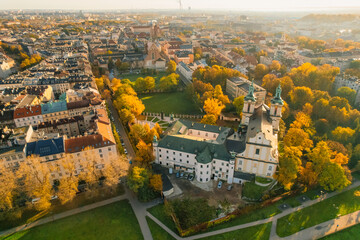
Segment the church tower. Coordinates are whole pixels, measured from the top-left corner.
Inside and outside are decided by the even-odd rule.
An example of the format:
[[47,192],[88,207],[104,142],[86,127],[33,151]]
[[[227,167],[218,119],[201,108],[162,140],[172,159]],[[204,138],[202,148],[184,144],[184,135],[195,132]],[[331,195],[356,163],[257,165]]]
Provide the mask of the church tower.
[[255,109],[256,98],[254,95],[254,90],[253,81],[249,87],[249,89],[248,94],[245,96],[244,101],[244,105],[242,113],[242,117],[241,124],[247,126],[249,123],[250,118],[253,114]]
[[281,88],[280,84],[279,84],[276,90],[276,93],[274,97],[272,98],[271,103],[270,112],[270,116],[272,120],[272,124],[274,132],[279,130],[279,125],[282,114],[282,108],[284,104],[284,103],[281,97]]

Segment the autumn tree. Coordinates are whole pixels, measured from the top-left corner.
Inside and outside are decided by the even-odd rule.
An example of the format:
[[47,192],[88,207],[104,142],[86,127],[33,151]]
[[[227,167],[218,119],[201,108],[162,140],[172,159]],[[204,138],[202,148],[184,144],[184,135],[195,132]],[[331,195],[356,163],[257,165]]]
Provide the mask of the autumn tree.
[[130,171],[127,179],[127,183],[130,189],[136,193],[137,193],[139,189],[143,187],[149,180],[150,175],[147,169],[142,167],[134,166]]
[[41,163],[41,158],[37,156],[32,156],[27,158],[25,162],[20,163],[20,166],[17,172],[19,180],[21,179],[25,192],[28,197],[32,199],[39,199],[34,206],[37,210],[41,211],[47,209],[51,206],[50,200],[52,195],[54,195],[52,186],[50,182],[50,171],[46,164]]
[[4,164],[2,162],[0,165],[0,209],[7,210],[13,208],[14,204],[13,206],[14,197],[16,189],[17,182],[16,181],[16,176],[12,169],[10,168],[6,168]]
[[137,78],[137,79],[134,86],[137,92],[141,92],[148,91],[154,89],[155,85],[155,79],[152,77],[149,76],[144,78],[141,77]]
[[172,73],[167,76],[162,77],[160,80],[159,85],[159,89],[163,90],[164,91],[171,91],[176,90],[174,89],[178,86],[179,80],[179,75],[174,73]]
[[222,102],[217,99],[212,98],[208,98],[210,99],[205,100],[204,107],[205,112],[210,115],[214,115],[216,117],[220,116],[221,112],[225,107],[225,106]]
[[103,168],[101,170],[102,175],[104,178],[103,182],[105,186],[106,186],[113,190],[118,186],[119,181],[121,177],[127,176],[127,175],[129,168],[129,163],[126,157],[122,156],[117,156],[115,157],[109,158],[109,162],[105,164]]
[[215,115],[211,114],[208,114],[204,115],[201,121],[201,123],[206,124],[212,125],[216,125],[217,117]]
[[77,178],[75,164],[72,158],[71,159],[69,155],[66,156],[60,160],[58,160],[59,162],[56,166],[55,172],[64,172],[65,174],[66,175],[59,179],[59,185],[57,188],[56,196],[57,195],[62,205],[74,199],[78,190],[78,185],[79,179]]
[[169,74],[175,73],[176,69],[176,65],[175,61],[171,60],[167,63],[167,67],[166,71],[168,75]]
[[163,188],[163,184],[162,179],[160,174],[155,174],[151,176],[150,181],[150,187],[152,187],[155,191],[160,192],[162,192]]
[[233,104],[235,107],[236,111],[239,116],[241,116],[242,110],[243,110],[244,102],[244,96],[240,96],[236,98],[235,98],[233,102]]
[[281,68],[281,65],[279,61],[273,60],[269,67],[269,70],[272,71],[279,72]]
[[309,138],[309,134],[304,131],[303,129],[299,128],[290,128],[286,134],[283,141],[285,146],[289,147],[293,146],[294,147],[298,147],[301,151],[305,150],[306,151],[310,151],[310,149],[313,145],[313,141]]
[[347,99],[350,104],[354,104],[355,103],[356,91],[348,87],[342,87],[337,90],[337,94],[339,97]]
[[280,156],[279,161],[280,166],[279,171],[277,178],[280,183],[284,185],[285,189],[290,190],[293,185],[295,182],[298,176],[298,174],[301,170],[301,166],[302,164],[301,159],[302,153],[299,148],[295,147],[286,147],[285,146],[284,151]]
[[142,140],[140,140],[136,146],[137,150],[137,154],[136,160],[145,164],[148,164],[154,160],[153,150],[151,144],[147,144]]
[[297,87],[289,93],[291,102],[293,106],[297,109],[301,107],[306,103],[309,102],[311,103],[313,99],[313,94],[310,88],[306,87]]
[[352,129],[348,127],[340,127],[340,126],[336,128],[331,132],[334,139],[334,140],[342,143],[345,144],[353,141],[354,133],[355,135],[355,130]]
[[254,71],[254,75],[255,79],[258,79],[259,80],[263,78],[269,71],[268,67],[266,65],[262,64],[258,64],[255,68]]
[[231,51],[236,53],[240,55],[241,56],[245,56],[246,54],[244,50],[245,49],[243,49],[240,47],[236,47],[231,50]]
[[130,112],[136,116],[139,116],[145,109],[145,107],[142,102],[137,96],[124,94],[120,96],[114,101],[114,103],[115,107],[119,110],[124,108],[129,110]]

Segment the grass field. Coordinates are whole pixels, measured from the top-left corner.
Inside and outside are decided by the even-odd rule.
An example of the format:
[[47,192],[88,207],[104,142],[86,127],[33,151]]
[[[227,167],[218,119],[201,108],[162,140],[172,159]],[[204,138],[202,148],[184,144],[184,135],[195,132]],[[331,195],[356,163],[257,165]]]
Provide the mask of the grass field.
[[151,219],[148,217],[146,217],[147,222],[151,232],[153,239],[160,240],[171,240],[175,239],[168,233],[157,224]]
[[187,96],[185,92],[174,92],[172,93],[164,93],[146,94],[140,96],[142,101],[145,106],[145,112],[155,112],[159,113],[163,111],[164,113],[168,114],[172,113],[177,114],[201,114],[200,110],[195,105]]
[[335,218],[340,215],[345,215],[351,213],[355,211],[360,210],[360,187],[347,191],[303,209],[283,217],[278,220],[277,228],[277,232],[280,237],[283,237],[291,235],[301,230],[321,223]]
[[165,214],[164,207],[164,205],[162,204],[160,204],[146,210],[150,213],[165,225],[171,230],[176,233],[177,233],[177,230],[175,225],[171,218]]
[[268,186],[263,187],[258,185],[253,182],[246,182],[244,185],[244,187],[242,193],[243,196],[252,199],[261,199],[264,193],[264,191],[268,189]]
[[354,239],[358,239],[360,235],[360,224],[358,224],[353,226],[338,232],[334,233],[323,238],[320,239],[324,240],[337,240]]
[[55,200],[52,204],[51,208],[42,212],[38,212],[34,209],[24,210],[20,218],[2,219],[0,221],[0,231],[4,230],[24,224],[33,222],[47,216],[51,213],[54,214],[59,213],[76,208],[97,202],[117,196],[121,195],[125,192],[123,188],[120,184],[117,190],[118,191],[111,193],[105,190],[107,189],[102,189],[102,194],[100,195],[89,198],[86,195],[86,193],[82,193],[76,196],[72,201],[65,204],[61,205],[59,201]]
[[271,228],[272,223],[267,223],[265,224],[259,225],[242,229],[213,236],[204,238],[201,239],[206,240],[226,240],[230,239],[243,240],[250,240],[248,239],[255,240],[268,240],[270,236]]
[[121,201],[81,213],[62,219],[20,232],[14,234],[8,237],[0,238],[2,240],[29,240],[45,240],[50,239],[54,240],[73,239],[81,240],[104,239],[122,239],[126,240],[130,239],[134,240],[139,239],[143,239],[140,228],[134,213],[130,205],[127,200]]

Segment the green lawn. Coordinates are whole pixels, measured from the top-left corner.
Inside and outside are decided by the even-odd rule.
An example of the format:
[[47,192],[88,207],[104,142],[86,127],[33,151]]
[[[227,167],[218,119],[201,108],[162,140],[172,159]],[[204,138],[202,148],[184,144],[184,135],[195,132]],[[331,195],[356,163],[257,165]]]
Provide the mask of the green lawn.
[[185,92],[175,92],[171,93],[163,93],[145,94],[140,96],[142,101],[145,106],[145,112],[155,112],[159,113],[163,111],[164,113],[168,114],[172,113],[177,114],[201,114],[200,109],[197,108],[190,98],[189,99]]
[[265,190],[267,190],[268,186],[263,187],[258,185],[253,182],[246,182],[244,185],[243,191],[242,192],[242,196],[252,199],[261,199]]
[[76,196],[73,201],[67,203],[62,206],[58,200],[53,201],[50,209],[42,212],[38,212],[34,209],[24,210],[20,218],[10,218],[12,219],[5,218],[0,220],[0,231],[12,228],[23,224],[32,222],[44,217],[46,217],[51,213],[55,214],[90,204],[121,195],[125,192],[122,185],[119,185],[117,191],[112,193],[107,191],[104,189],[101,190],[101,194],[97,196],[92,196],[91,198],[87,197],[86,193],[82,193]]
[[360,210],[360,187],[344,192],[316,204],[283,217],[278,220],[277,228],[277,232],[280,237],[283,237],[291,235],[301,230],[321,223],[335,218],[339,215],[345,215],[351,213],[355,211]]
[[259,225],[242,229],[213,236],[204,238],[201,239],[206,240],[226,240],[230,239],[243,240],[250,240],[248,239],[255,240],[268,240],[270,236],[271,228],[272,223],[267,223],[265,224]]
[[148,217],[146,217],[147,222],[151,232],[153,239],[160,240],[171,240],[175,239],[168,233],[163,229],[156,223],[151,219]]
[[175,225],[171,218],[168,216],[166,214],[164,210],[164,205],[162,204],[160,204],[146,210],[150,213],[165,225],[171,230],[176,233],[177,233],[177,230]]
[[72,239],[83,240],[98,239],[143,239],[140,228],[134,213],[130,205],[127,200],[125,200],[108,205],[62,219],[20,232],[19,232],[7,237],[1,238],[3,240],[15,240],[19,239],[24,240],[30,239],[43,240],[51,239],[53,240]]
[[273,181],[273,179],[266,178],[258,176],[256,176],[255,179],[258,183],[267,184]]
[[354,239],[358,239],[360,235],[360,224],[358,224],[353,226],[338,232],[334,233],[323,238],[320,239],[324,240],[337,240]]

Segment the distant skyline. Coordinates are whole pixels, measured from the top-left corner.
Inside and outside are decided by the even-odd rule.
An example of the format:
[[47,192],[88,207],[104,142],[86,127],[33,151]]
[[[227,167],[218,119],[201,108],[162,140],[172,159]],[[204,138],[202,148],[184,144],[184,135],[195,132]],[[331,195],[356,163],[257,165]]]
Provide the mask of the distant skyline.
[[[301,11],[314,10],[318,11],[323,9],[326,10],[332,10],[348,8],[350,10],[353,8],[360,8],[360,0],[276,0],[205,0],[182,0],[183,9],[188,9],[188,6],[195,10],[208,9],[208,10],[257,11]],[[62,0],[58,1],[52,0],[0,0],[0,9],[43,9],[86,10],[98,10],[145,9],[179,9],[179,0],[93,0]]]

